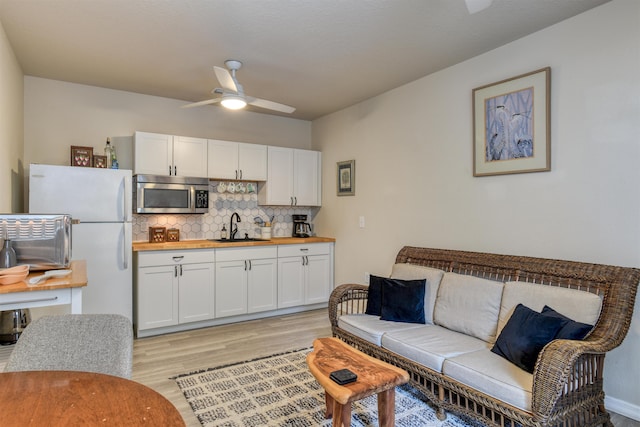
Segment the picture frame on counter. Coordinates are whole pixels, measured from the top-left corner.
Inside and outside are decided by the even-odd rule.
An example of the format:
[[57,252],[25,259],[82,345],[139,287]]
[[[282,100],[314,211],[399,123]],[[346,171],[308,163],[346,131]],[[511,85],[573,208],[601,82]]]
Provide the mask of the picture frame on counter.
[[93,155],[93,167],[98,168],[107,168],[107,156],[105,155]]
[[472,93],[474,138],[473,147],[473,177],[496,175],[549,171],[551,150],[550,143],[550,66],[535,71],[473,89]]
[[70,151],[70,166],[87,167],[93,167],[93,147],[77,146],[71,146]]
[[348,161],[337,162],[337,196],[355,196],[355,160],[350,160]]

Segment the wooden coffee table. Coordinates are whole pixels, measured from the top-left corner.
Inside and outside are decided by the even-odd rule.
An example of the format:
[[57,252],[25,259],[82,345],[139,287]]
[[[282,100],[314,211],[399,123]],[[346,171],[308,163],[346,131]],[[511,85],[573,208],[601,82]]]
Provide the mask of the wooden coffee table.
[[[307,363],[312,374],[325,390],[326,410],[325,415],[327,419],[333,417],[332,426],[337,427],[349,427],[351,423],[351,402],[359,400],[374,394],[378,394],[378,415],[380,427],[393,427],[395,423],[395,387],[408,382],[409,376],[407,372],[394,366],[371,357],[348,345],[336,338],[320,338],[313,341],[314,349],[307,357]],[[358,376],[357,381],[343,386],[339,385],[330,379],[330,372],[345,368],[350,370]]]

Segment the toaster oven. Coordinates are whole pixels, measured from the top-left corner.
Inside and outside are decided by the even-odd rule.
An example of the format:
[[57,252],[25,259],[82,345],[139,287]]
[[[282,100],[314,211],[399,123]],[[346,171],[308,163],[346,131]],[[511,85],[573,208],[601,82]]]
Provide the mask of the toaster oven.
[[12,242],[12,246],[16,253],[17,263],[30,265],[30,270],[44,270],[62,268],[67,268],[71,260],[71,215],[5,214],[0,214],[0,239],[9,238]]

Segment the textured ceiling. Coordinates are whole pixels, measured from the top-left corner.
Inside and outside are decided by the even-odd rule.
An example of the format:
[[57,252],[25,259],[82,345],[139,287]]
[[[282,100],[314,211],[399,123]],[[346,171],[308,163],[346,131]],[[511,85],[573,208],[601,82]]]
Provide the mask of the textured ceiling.
[[[223,66],[226,59],[239,59],[244,65],[237,75],[247,94],[297,107],[290,117],[311,120],[354,104],[500,46],[609,1],[605,0],[495,0],[489,8],[470,15],[463,0],[91,0],[0,0],[0,19],[24,73],[28,75],[196,102],[213,97],[209,91],[219,86],[212,69],[214,65]],[[269,111],[251,107],[253,111],[265,113]],[[222,108],[216,105],[196,108]]]

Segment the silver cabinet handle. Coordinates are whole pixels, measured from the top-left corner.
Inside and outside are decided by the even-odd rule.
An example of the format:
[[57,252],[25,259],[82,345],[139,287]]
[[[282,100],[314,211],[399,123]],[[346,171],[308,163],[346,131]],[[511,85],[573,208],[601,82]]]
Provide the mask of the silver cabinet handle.
[[177,277],[178,275],[178,267],[176,264],[174,267],[174,277]]
[[175,263],[176,262],[183,260],[184,256],[174,256],[172,257]]
[[252,263],[250,259],[249,261],[249,270],[253,269],[252,268]]
[[179,265],[180,269],[180,276],[184,275],[183,274],[183,268],[182,264]]
[[244,270],[247,271],[247,260],[244,260]]

